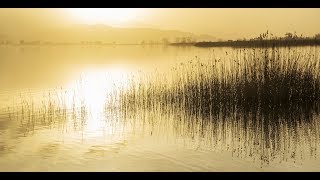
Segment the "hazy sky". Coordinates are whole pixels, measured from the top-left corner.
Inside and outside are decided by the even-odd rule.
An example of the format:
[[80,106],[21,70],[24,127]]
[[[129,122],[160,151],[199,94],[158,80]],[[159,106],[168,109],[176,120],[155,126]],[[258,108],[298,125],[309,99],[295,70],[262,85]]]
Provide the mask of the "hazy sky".
[[262,32],[264,32],[268,29],[276,34],[280,34],[281,35],[288,31],[297,31],[297,33],[312,35],[320,31],[320,9],[155,9],[154,12],[150,12],[150,16],[146,16],[145,21],[150,23],[153,21],[156,25],[169,28],[183,29],[197,33],[207,33],[219,36],[226,37],[230,36],[233,37],[254,36]]
[[128,9],[123,8],[119,10],[103,9],[93,9],[88,9],[0,9],[0,21],[2,25],[2,29],[10,29],[18,32],[23,28],[27,28],[46,25],[47,26],[54,26],[66,24],[107,24],[105,25],[128,27],[128,26],[143,27],[150,27],[164,29],[180,30],[200,34],[209,34],[216,37],[225,39],[232,38],[252,37],[268,30],[277,35],[282,35],[286,32],[291,32],[295,31],[299,34],[309,35],[313,35],[320,32],[320,9],[283,9],[279,8],[275,9],[252,9],[233,9],[235,8],[225,9],[195,8],[180,9],[172,8]]

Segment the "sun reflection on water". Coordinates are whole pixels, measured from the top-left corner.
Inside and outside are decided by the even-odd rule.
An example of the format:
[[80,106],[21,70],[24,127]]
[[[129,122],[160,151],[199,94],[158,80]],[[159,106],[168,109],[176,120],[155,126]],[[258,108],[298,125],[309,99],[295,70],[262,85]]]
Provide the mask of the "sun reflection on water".
[[127,71],[125,69],[115,68],[111,68],[106,70],[98,70],[96,69],[83,72],[80,79],[71,83],[67,87],[67,107],[70,108],[76,107],[87,112],[87,116],[83,118],[85,118],[85,124],[83,132],[89,135],[98,136],[102,135],[102,130],[108,133],[112,133],[111,119],[106,119],[106,116],[103,114],[105,105],[109,101],[108,97],[109,98],[115,95],[114,92],[120,87],[124,88],[126,84]]

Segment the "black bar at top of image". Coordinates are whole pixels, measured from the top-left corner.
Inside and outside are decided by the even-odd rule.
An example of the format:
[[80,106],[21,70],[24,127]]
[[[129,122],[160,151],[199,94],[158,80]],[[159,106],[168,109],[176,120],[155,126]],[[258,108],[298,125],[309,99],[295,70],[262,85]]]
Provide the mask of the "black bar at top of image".
[[88,7],[92,8],[105,7],[116,8],[120,7],[127,8],[125,7],[142,8],[316,8],[320,8],[320,0],[76,0],[34,0],[2,0],[0,4],[2,8],[35,8],[73,8]]

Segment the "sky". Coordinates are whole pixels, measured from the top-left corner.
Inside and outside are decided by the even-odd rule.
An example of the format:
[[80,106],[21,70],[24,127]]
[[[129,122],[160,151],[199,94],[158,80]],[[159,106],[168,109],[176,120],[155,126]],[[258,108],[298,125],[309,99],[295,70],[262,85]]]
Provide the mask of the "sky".
[[47,26],[54,27],[63,26],[71,24],[103,24],[118,27],[141,27],[162,29],[175,30],[200,34],[208,34],[218,38],[227,39],[245,38],[255,37],[268,30],[276,35],[281,36],[288,32],[296,32],[300,35],[312,36],[320,31],[320,9],[313,8],[305,9],[301,8],[297,9],[265,8],[253,8],[243,9],[229,8],[231,9],[215,8],[164,8],[132,9],[128,8],[114,9],[109,8],[99,9],[86,8],[84,9],[20,9],[0,9],[0,20],[3,30],[12,31],[19,33],[21,30],[34,27]]
[[320,21],[316,20],[320,17],[320,9],[257,9],[251,8],[253,9],[157,9],[152,13],[146,17],[145,21],[150,22],[154,21],[159,26],[178,29],[187,29],[190,31],[197,33],[207,33],[212,35],[221,36],[222,38],[229,37],[239,37],[255,36],[267,30],[277,34],[281,35],[289,31],[294,31],[308,35],[312,35],[320,31]]

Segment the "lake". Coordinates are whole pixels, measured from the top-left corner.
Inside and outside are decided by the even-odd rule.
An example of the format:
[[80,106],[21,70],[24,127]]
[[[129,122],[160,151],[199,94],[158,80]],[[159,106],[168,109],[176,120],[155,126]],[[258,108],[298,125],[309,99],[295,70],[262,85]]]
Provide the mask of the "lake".
[[[162,46],[119,45],[112,46],[0,46],[0,171],[316,171],[320,170],[319,156],[320,124],[317,106],[290,106],[290,109],[257,109],[257,113],[251,110],[229,110],[227,105],[224,114],[206,114],[199,110],[174,104],[166,103],[160,98],[149,107],[144,98],[141,102],[129,101],[124,109],[119,99],[124,91],[132,89],[131,82],[149,77],[154,82],[169,83],[165,76],[171,74],[175,67],[182,67],[178,72],[182,77],[191,69],[183,68],[185,64],[195,62],[199,64],[236,58],[240,50],[226,47],[212,48]],[[302,52],[318,59],[319,47],[291,47],[291,53]],[[159,90],[164,94],[166,89],[161,86]]]

